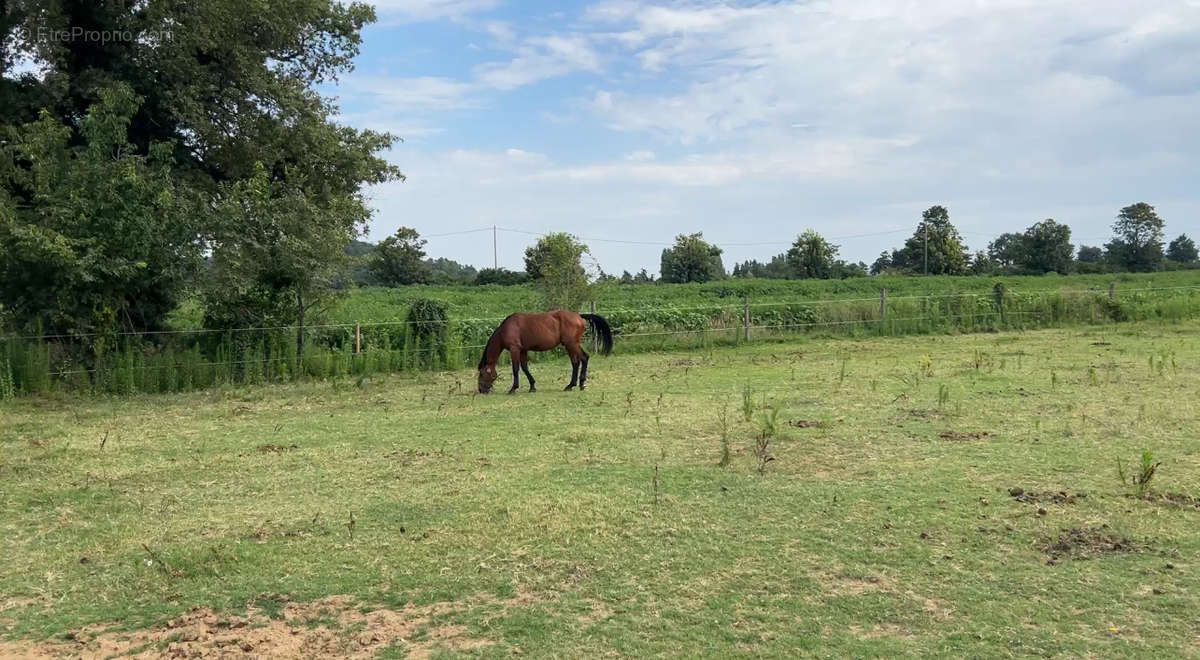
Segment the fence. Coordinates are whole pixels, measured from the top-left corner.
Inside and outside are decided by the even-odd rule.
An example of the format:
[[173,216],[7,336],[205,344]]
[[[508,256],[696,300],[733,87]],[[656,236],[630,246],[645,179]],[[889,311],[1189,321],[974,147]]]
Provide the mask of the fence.
[[[452,318],[435,333],[413,331],[418,321],[405,320],[304,326],[277,326],[236,329],[0,336],[0,398],[57,390],[116,393],[184,391],[222,385],[365,377],[372,374],[461,368],[473,364],[501,317]],[[747,296],[700,305],[602,309],[591,302],[590,309],[609,320],[621,352],[736,344],[804,334],[875,336],[1007,330],[1154,319],[1179,320],[1200,317],[1200,286],[1157,287],[1119,290],[1113,284],[1106,289],[1015,292],[998,286],[989,293],[950,293],[915,296],[890,296],[882,288],[878,297],[845,299],[756,301]]]

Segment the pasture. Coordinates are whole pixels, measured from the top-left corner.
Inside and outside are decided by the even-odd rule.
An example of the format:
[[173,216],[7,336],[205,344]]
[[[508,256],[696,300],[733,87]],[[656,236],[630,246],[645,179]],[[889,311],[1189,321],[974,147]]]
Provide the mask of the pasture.
[[[587,392],[559,392],[570,371],[562,358],[533,364],[539,392],[474,396],[474,371],[419,372],[116,398],[45,395],[0,402],[0,653],[333,653],[366,657],[675,655],[968,656],[1174,656],[1198,652],[1200,480],[1195,395],[1200,389],[1200,322],[1138,323],[954,336],[811,338],[630,355],[593,359]],[[1145,449],[1160,466],[1146,485],[1135,485]]]

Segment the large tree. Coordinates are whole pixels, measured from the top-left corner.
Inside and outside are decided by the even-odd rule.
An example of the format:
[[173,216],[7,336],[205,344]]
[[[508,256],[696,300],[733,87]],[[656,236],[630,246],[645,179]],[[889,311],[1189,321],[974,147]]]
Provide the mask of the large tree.
[[127,141],[126,128],[138,103],[127,85],[118,84],[98,90],[99,97],[73,129],[46,111],[34,122],[8,128],[8,141],[0,140],[0,288],[0,303],[20,326],[31,328],[39,321],[47,332],[85,335],[106,334],[119,330],[154,329],[176,304],[200,263],[200,244],[192,223],[209,214],[192,190],[171,176],[170,147],[157,142],[146,156],[139,156]]
[[988,244],[987,252],[989,259],[996,268],[1012,268],[1026,261],[1027,257],[1025,253],[1026,244],[1021,233],[1008,232],[1000,235]]
[[957,275],[966,273],[969,260],[968,253],[961,235],[951,223],[948,210],[940,205],[936,205],[923,212],[921,221],[914,232],[897,255],[897,263],[893,263],[893,267],[899,267],[913,273],[926,273],[932,275]]
[[[58,233],[54,243],[62,258],[82,264],[82,279],[47,278],[39,284],[56,300],[70,300],[113,264],[100,256],[121,250],[153,287],[115,286],[109,291],[113,311],[82,322],[48,309],[27,308],[23,317],[54,318],[58,330],[69,331],[122,323],[136,329],[157,328],[170,304],[190,282],[177,271],[203,252],[211,257],[214,278],[267,277],[253,282],[239,281],[236,290],[250,292],[281,285],[270,296],[221,300],[229,309],[248,306],[275,319],[294,316],[295,281],[273,277],[272,270],[229,266],[268,246],[247,244],[266,226],[283,233],[271,239],[276,253],[295,251],[309,257],[339,261],[344,244],[361,231],[369,215],[361,188],[399,176],[377,153],[393,144],[392,136],[336,125],[336,109],[315,90],[349,68],[360,44],[360,29],[375,16],[370,6],[321,0],[247,3],[239,0],[108,2],[9,0],[0,22],[0,140],[6,143],[0,189],[21,235]],[[31,184],[39,165],[28,158],[32,146],[13,146],[33,131],[49,138],[45,125],[62,127],[54,139],[68,149],[93,148],[85,167],[78,150],[69,158],[95,174],[105,167],[125,171],[151,162],[169,196],[123,195],[109,191],[106,203],[79,168],[69,170],[56,190]],[[106,206],[111,226],[130,227],[146,219],[155,234],[171,241],[176,259],[164,259],[151,241],[130,241],[120,232],[61,222],[61,209],[82,204],[80,197],[94,197],[89,206]],[[46,33],[71,34],[74,29],[116,35],[115,39],[45,38]],[[215,209],[229,209],[236,201],[250,204],[232,215],[253,225],[245,231]],[[297,273],[307,291],[322,284],[325,269]],[[192,208],[187,214],[165,213],[154,207],[171,198]],[[278,220],[281,214],[299,208],[315,228]],[[11,67],[21,57],[30,59],[40,74],[16,74]],[[84,118],[104,116],[104,140]],[[149,291],[162,302],[134,315]],[[288,301],[281,309],[261,309],[267,300]],[[0,262],[21,258],[4,249]],[[122,177],[105,174],[115,184]]]
[[1080,245],[1078,249],[1077,261],[1081,263],[1099,263],[1104,260],[1104,253],[1103,248],[1091,246]]
[[1140,202],[1121,209],[1113,226],[1114,237],[1106,246],[1106,252],[1111,262],[1117,267],[1136,272],[1157,270],[1161,266],[1163,258],[1163,235],[1164,223],[1152,205]]
[[663,250],[660,263],[660,280],[669,283],[704,282],[724,278],[726,274],[721,257],[722,249],[703,240],[702,231],[692,234],[681,234],[677,236],[674,246]]
[[1187,264],[1195,263],[1200,257],[1195,242],[1185,234],[1181,234],[1169,244],[1166,255],[1169,260],[1180,263]]
[[839,246],[832,244],[814,230],[808,229],[798,236],[787,253],[788,263],[796,277],[800,279],[827,279],[832,276],[837,258]]
[[370,264],[372,273],[381,284],[391,287],[424,283],[428,281],[430,274],[430,266],[425,260],[424,248],[426,241],[421,239],[416,229],[400,226],[394,234],[381,241],[372,254]]
[[585,254],[589,254],[588,247],[571,234],[559,232],[546,235],[539,239],[535,245],[527,248],[525,255],[526,270],[531,278],[536,280],[545,297],[547,307],[574,310],[579,308],[589,295],[589,283],[587,273],[581,261]]
[[544,277],[546,264],[552,259],[570,258],[570,255],[574,255],[573,259],[581,273],[585,270],[578,264],[579,260],[588,250],[587,246],[570,234],[562,232],[556,232],[541,237],[534,245],[527,247],[524,253],[525,270],[529,277],[535,281]]
[[1057,272],[1066,275],[1070,270],[1073,260],[1074,248],[1070,240],[1071,232],[1068,226],[1056,222],[1052,219],[1047,219],[1030,226],[1021,238],[1022,245],[1020,266],[1025,270],[1037,273]]

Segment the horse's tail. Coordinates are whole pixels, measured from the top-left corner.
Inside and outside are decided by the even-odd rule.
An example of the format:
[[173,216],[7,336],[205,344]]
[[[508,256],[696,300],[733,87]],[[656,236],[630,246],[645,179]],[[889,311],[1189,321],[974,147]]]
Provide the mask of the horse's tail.
[[603,317],[593,314],[581,314],[581,317],[587,321],[590,325],[592,330],[600,341],[600,351],[605,355],[610,354],[613,346],[613,339],[612,330],[609,324]]

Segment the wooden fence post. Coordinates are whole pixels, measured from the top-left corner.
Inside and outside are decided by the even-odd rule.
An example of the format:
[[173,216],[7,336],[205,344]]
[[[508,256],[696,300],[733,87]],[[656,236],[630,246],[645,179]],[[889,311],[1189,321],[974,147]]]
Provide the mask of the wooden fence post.
[[749,299],[748,293],[744,295],[744,313],[743,317],[744,333],[744,338],[745,342],[748,342],[750,338],[750,322]]
[[880,290],[880,318],[881,320],[885,319],[886,313],[885,309],[886,297],[885,289],[881,287]]
[[360,324],[356,323],[354,331],[354,354],[356,355],[360,353],[361,349],[361,339]]

